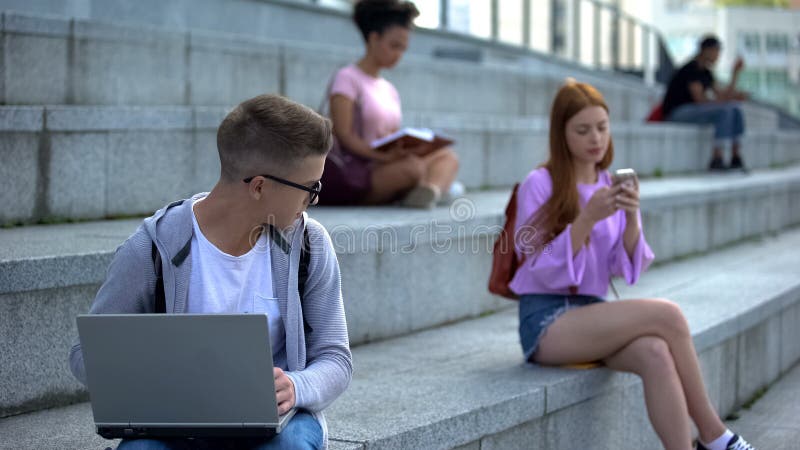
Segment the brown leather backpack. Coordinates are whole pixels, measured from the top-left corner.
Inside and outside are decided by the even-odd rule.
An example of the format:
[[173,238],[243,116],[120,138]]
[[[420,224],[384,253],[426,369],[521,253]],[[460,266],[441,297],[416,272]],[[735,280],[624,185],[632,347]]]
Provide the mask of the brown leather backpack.
[[492,266],[488,286],[489,291],[494,294],[499,295],[511,300],[518,300],[518,297],[508,286],[516,271],[520,262],[517,257],[515,251],[515,245],[514,232],[517,210],[517,195],[519,184],[515,184],[511,196],[505,211],[505,222],[502,230],[494,244]]

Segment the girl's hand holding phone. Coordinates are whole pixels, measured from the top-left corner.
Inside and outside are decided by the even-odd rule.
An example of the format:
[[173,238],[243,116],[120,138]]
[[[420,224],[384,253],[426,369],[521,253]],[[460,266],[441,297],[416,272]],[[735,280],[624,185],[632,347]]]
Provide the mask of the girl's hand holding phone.
[[639,209],[640,204],[639,199],[639,185],[638,178],[632,169],[621,169],[615,172],[614,181],[614,186],[619,186],[620,190],[615,199],[615,208],[624,210],[628,216],[635,215]]

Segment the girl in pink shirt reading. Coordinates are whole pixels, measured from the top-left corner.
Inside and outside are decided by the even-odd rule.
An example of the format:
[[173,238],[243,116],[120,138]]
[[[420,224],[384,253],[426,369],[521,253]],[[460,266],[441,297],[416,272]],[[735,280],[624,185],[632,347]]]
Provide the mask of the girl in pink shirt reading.
[[519,297],[520,336],[525,356],[529,361],[547,365],[563,365],[600,360],[610,369],[635,373],[642,378],[646,403],[651,423],[666,449],[690,450],[692,443],[691,419],[700,431],[698,449],[753,449],[744,440],[727,430],[708,398],[687,321],[677,305],[665,299],[641,299],[604,302],[611,276],[620,276],[632,285],[655,258],[642,232],[638,181],[616,184],[607,170],[613,159],[613,146],[610,134],[608,108],[601,94],[590,85],[569,81],[557,94],[551,111],[549,160],[541,167],[533,171],[519,187],[515,231],[515,249],[521,262],[509,286]]
[[378,151],[372,147],[371,142],[400,130],[402,116],[400,97],[394,86],[379,75],[382,70],[394,67],[407,49],[412,22],[419,14],[413,3],[399,0],[361,0],[354,6],[354,20],[365,41],[366,53],[360,60],[339,70],[334,77],[329,92],[330,113],[334,129],[335,144],[328,158],[322,180],[326,194],[320,198],[320,204],[336,205],[349,204],[384,204],[400,199],[405,206],[427,208],[434,206],[451,187],[458,169],[458,160],[451,148],[444,148],[419,156],[423,152],[421,148],[409,148],[397,145],[387,151]]

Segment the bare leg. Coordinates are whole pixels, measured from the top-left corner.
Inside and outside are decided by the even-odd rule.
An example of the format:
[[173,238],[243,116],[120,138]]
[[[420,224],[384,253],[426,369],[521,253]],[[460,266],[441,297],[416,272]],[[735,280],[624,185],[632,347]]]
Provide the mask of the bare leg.
[[652,336],[644,336],[635,339],[616,353],[604,359],[604,363],[611,369],[635,373],[641,377],[643,382],[645,400],[650,420],[666,450],[677,449],[684,450],[691,447],[691,431],[685,395],[669,346],[663,339]]
[[438,187],[440,192],[447,192],[456,177],[459,166],[458,158],[454,151],[450,148],[443,148],[423,157],[426,167],[426,172],[421,183],[428,184]]
[[372,188],[365,199],[364,203],[369,205],[384,204],[395,200],[413,188],[419,185],[425,175],[426,169],[424,159],[411,155],[399,160],[379,165],[373,169],[371,177],[372,184]]
[[701,440],[707,442],[721,435],[726,429],[708,399],[688,325],[678,306],[666,300],[629,300],[594,304],[568,311],[553,323],[543,337],[534,358],[538,363],[558,365],[606,359],[637,339],[646,336],[653,336],[663,339],[668,345],[685,394],[688,411],[698,428]]

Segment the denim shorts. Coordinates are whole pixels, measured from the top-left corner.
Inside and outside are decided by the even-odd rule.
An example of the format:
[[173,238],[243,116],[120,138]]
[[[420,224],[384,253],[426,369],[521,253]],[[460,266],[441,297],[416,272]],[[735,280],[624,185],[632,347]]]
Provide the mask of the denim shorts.
[[531,362],[541,339],[547,329],[554,321],[568,310],[605,301],[598,297],[582,295],[536,294],[520,295],[519,302],[519,333],[523,352],[526,360]]

